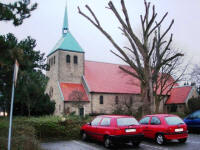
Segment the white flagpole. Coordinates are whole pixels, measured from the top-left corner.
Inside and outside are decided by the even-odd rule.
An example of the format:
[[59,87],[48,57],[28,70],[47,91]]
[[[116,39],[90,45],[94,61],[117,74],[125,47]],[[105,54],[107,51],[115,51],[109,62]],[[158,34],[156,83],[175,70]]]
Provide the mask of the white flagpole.
[[14,96],[15,87],[14,87],[16,84],[17,76],[19,65],[17,61],[17,59],[14,66],[14,69],[13,79],[12,88],[12,92],[11,101],[10,114],[9,127],[8,142],[8,150],[10,150],[11,142],[11,138],[12,126],[12,122],[13,110]]

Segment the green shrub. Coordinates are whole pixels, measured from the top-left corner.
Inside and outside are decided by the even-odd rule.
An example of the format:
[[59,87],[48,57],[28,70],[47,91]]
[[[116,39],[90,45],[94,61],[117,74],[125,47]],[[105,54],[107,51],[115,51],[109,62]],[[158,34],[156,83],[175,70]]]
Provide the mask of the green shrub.
[[41,140],[63,139],[69,140],[74,139],[78,139],[80,136],[80,129],[82,125],[90,121],[92,117],[88,117],[88,116],[84,118],[79,117],[79,116],[72,115],[70,116],[65,116],[63,121],[62,119],[63,117],[50,116],[42,117],[36,117],[38,118],[33,117],[27,120],[26,122],[31,125],[35,128],[37,137]]
[[[38,150],[40,149],[39,145],[39,141],[37,139],[44,141],[60,140],[64,140],[79,139],[80,137],[80,129],[82,125],[86,123],[91,121],[92,117],[87,116],[83,118],[81,117],[72,115],[72,116],[59,117],[55,116],[32,117],[29,118],[25,117],[14,117],[13,121],[12,138],[12,150]],[[0,150],[6,150],[7,148],[8,126],[9,122],[8,118],[3,118],[5,119],[0,118]]]

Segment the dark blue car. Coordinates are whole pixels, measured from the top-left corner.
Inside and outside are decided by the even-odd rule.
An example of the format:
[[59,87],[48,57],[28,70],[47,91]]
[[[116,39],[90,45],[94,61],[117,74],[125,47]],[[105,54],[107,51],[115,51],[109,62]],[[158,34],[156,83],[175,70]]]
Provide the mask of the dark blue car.
[[196,111],[188,115],[184,120],[184,121],[187,125],[189,131],[200,131],[200,110],[199,110],[197,111]]

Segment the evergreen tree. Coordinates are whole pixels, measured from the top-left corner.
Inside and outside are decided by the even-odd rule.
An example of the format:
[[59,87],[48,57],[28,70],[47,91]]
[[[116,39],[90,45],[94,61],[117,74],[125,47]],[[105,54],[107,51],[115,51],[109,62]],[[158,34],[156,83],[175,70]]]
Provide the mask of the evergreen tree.
[[0,3],[0,21],[13,21],[13,23],[16,27],[17,26],[22,24],[24,19],[29,18],[31,14],[31,11],[35,10],[37,7],[37,3],[34,4],[30,6],[30,0],[19,0],[21,1],[17,1],[13,3],[5,4],[1,2]]
[[5,36],[0,36],[0,44],[1,56],[0,63],[0,90],[3,96],[2,96],[0,104],[3,109],[9,111],[12,82],[13,65],[16,58],[19,62],[20,66],[17,85],[16,87],[14,109],[14,115],[42,115],[51,114],[54,112],[55,104],[54,102],[50,100],[49,96],[45,94],[45,90],[48,79],[46,77],[42,72],[42,70],[46,70],[47,66],[45,62],[44,54],[41,54],[40,51],[35,51],[34,49],[36,45],[36,41],[30,37],[22,41],[18,42],[16,38],[13,34],[9,34]]
[[[40,115],[53,114],[55,107],[55,102],[51,101],[49,97],[45,92],[46,85],[48,80],[42,71],[46,70],[47,66],[45,63],[44,54],[41,54],[40,51],[35,51],[36,41],[30,37],[28,37],[24,40],[19,42],[13,34],[10,33],[6,35],[0,35],[0,90],[1,94],[0,101],[0,107],[5,111],[9,112],[10,103],[13,71],[13,65],[16,59],[17,59],[20,65],[18,80],[16,88],[15,96],[14,111],[14,115]],[[12,21],[14,26],[22,25],[24,19],[31,17],[31,12],[37,8],[37,2],[31,5],[30,0],[19,0],[11,3],[4,3],[0,2],[0,21]]]

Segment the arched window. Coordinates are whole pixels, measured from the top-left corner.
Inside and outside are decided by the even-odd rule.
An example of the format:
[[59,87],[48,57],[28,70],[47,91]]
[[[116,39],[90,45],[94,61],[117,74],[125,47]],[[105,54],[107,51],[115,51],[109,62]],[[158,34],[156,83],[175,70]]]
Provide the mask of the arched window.
[[100,104],[103,104],[103,96],[101,94],[100,99]]
[[51,58],[51,67],[53,64],[53,58]]
[[50,97],[54,96],[53,95],[53,89],[54,88],[50,87],[49,94]]
[[74,64],[78,64],[78,57],[76,56],[74,56]]
[[66,62],[69,63],[70,63],[70,55],[67,55],[66,58]]
[[117,95],[115,98],[115,104],[118,104],[119,100]]

